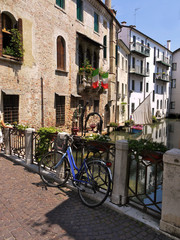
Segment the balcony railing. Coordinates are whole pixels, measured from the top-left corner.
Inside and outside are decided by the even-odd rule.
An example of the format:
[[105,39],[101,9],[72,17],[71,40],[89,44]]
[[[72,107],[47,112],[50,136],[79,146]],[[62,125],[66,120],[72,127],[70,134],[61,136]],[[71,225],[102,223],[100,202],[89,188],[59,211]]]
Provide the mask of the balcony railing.
[[150,55],[150,48],[145,45],[142,44],[137,42],[136,43],[132,42],[130,44],[130,50],[133,52],[135,52],[140,55],[145,57],[149,57]]
[[135,68],[131,67],[130,69],[130,73],[132,74],[136,74],[144,77],[148,77],[150,74],[150,70],[145,68],[143,68],[139,66],[135,66]]
[[164,73],[156,73],[156,80],[159,80],[169,82],[170,78],[170,76],[168,74]]
[[162,56],[162,57],[157,58],[156,61],[157,62],[169,67],[171,67],[172,63],[172,60],[170,58]]

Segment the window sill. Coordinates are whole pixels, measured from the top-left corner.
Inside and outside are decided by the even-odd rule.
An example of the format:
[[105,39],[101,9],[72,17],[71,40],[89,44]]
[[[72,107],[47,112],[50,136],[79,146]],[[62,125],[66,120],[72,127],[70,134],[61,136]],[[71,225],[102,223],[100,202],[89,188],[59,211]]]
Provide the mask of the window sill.
[[94,33],[99,36],[100,36],[99,32],[96,32],[94,29]]
[[7,55],[2,55],[0,58],[0,60],[14,63],[22,65],[24,63],[22,61],[15,57],[14,57]]
[[62,8],[56,4],[54,5],[57,9],[61,10],[64,14],[66,14],[65,9]]
[[64,71],[66,70],[57,69],[54,71],[58,74],[61,73],[66,75],[70,72]]
[[83,27],[84,25],[85,24],[81,21],[77,19],[75,20],[82,25]]

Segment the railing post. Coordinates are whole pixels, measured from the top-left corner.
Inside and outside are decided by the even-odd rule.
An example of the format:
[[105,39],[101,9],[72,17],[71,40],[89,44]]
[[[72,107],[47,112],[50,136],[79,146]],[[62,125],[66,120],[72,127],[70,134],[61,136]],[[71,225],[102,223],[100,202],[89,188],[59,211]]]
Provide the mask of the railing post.
[[11,152],[10,147],[10,128],[4,128],[4,136],[5,150],[5,154],[10,155]]
[[121,204],[123,205],[127,203],[128,189],[127,182],[128,184],[128,142],[125,140],[118,140],[120,141],[116,141],[116,146],[115,159],[114,168],[113,185],[111,201],[116,204]]
[[33,147],[32,148],[33,142],[32,140],[33,138],[33,133],[34,129],[30,128],[27,128],[25,131],[25,148],[26,158],[25,160],[27,164],[32,164],[33,162],[33,158],[32,160],[33,155],[33,151],[32,153]]
[[162,205],[162,209],[160,225],[160,229],[171,234],[175,236],[180,237],[180,149],[172,149],[168,151],[163,155],[164,170],[163,173],[163,180]]

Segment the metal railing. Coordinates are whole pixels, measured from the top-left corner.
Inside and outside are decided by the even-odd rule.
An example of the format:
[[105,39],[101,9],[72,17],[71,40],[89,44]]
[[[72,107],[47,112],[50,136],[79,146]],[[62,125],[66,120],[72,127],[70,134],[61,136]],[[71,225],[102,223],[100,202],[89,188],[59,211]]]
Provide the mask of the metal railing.
[[9,132],[10,136],[10,153],[11,155],[15,155],[19,157],[20,158],[25,159],[26,154],[25,151],[25,131],[23,130],[18,130],[15,128],[12,129],[11,128]]
[[146,57],[149,57],[150,55],[150,48],[147,46],[143,44],[137,42],[134,42],[130,43],[130,50],[133,51],[134,51]]
[[150,74],[150,70],[145,68],[143,68],[140,66],[135,65],[137,66],[133,67],[130,67],[130,73],[132,73],[137,74],[143,76],[149,76]]
[[161,154],[157,156],[152,154],[153,153],[147,153],[146,156],[135,156],[130,153],[129,162],[129,172],[128,193],[128,197],[129,203],[132,203],[139,207],[143,208],[143,210],[152,212],[161,213],[162,197],[162,180],[163,166],[162,157],[163,155]]

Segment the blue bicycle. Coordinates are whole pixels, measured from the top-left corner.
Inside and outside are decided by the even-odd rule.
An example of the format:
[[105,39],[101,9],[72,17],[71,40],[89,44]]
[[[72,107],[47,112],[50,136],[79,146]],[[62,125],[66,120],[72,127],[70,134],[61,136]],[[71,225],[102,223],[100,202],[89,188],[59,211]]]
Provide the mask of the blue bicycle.
[[96,207],[102,204],[107,198],[109,194],[112,180],[111,171],[102,160],[98,159],[89,159],[85,158],[80,168],[77,167],[74,160],[71,146],[73,142],[73,136],[66,135],[61,138],[61,145],[63,140],[64,151],[56,150],[49,152],[43,156],[39,164],[39,173],[43,182],[49,186],[54,187],[59,187],[65,185],[71,175],[72,184],[78,189],[78,193],[82,201],[86,206],[91,207]]

